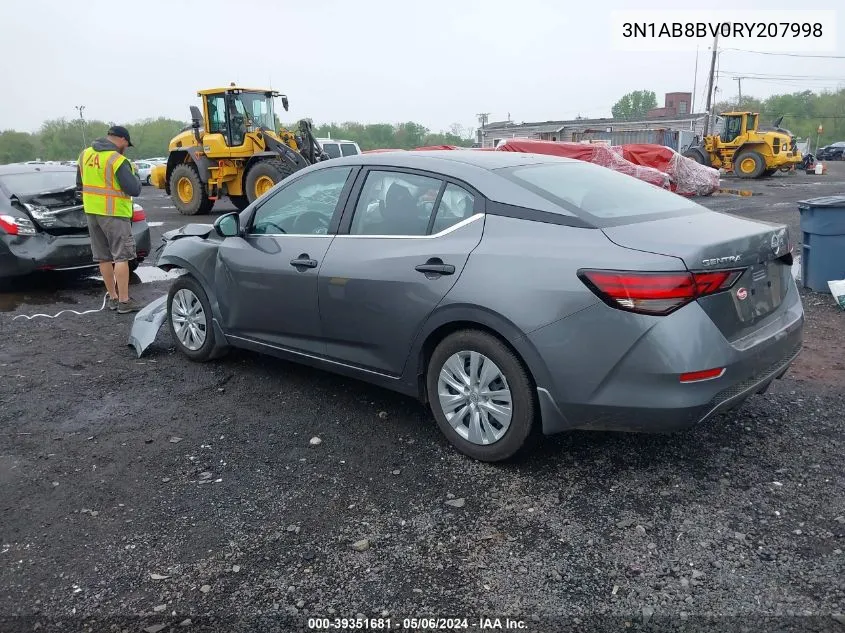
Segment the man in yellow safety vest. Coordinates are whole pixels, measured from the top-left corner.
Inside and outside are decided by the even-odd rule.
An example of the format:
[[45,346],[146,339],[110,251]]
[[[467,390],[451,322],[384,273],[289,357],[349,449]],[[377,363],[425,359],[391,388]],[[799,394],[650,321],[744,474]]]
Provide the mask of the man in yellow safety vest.
[[123,314],[137,311],[141,307],[128,294],[130,272],[128,263],[136,257],[135,243],[131,228],[133,209],[132,197],[141,194],[141,183],[130,160],[124,156],[125,150],[132,145],[128,131],[123,126],[112,126],[105,137],[96,140],[82,152],[78,160],[77,187],[82,190],[83,203],[89,229],[93,259],[98,263],[109,297],[109,308]]

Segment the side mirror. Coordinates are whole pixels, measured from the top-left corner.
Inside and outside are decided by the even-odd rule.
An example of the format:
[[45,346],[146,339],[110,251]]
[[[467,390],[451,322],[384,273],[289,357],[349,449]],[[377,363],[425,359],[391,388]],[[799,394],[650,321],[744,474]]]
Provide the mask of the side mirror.
[[286,96],[282,96],[281,101],[282,99],[282,104],[285,111],[288,111],[289,107],[289,102],[287,97]]
[[232,212],[218,217],[213,226],[218,235],[225,238],[228,237],[236,237],[240,234],[239,213],[235,212]]

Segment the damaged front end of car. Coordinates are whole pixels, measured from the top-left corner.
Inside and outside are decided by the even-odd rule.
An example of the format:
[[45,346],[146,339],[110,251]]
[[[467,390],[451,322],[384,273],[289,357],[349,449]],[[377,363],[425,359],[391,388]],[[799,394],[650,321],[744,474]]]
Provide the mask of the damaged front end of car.
[[[216,224],[189,224],[177,229],[162,234],[162,243],[156,251],[155,266],[167,272],[179,270],[203,279],[209,271],[198,270],[196,262],[208,262],[208,257],[201,257],[210,249],[216,251],[219,241],[213,238],[222,236]],[[167,293],[148,304],[136,314],[130,333],[128,345],[134,348],[138,358],[153,344],[168,315]]]

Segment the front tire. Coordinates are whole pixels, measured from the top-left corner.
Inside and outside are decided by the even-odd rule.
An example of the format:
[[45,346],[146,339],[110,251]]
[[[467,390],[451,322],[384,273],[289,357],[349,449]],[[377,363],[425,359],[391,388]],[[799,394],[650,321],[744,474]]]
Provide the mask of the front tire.
[[766,164],[762,155],[752,150],[743,152],[734,158],[734,174],[740,178],[747,179],[754,179],[762,176],[766,168]]
[[215,348],[215,337],[210,306],[206,293],[196,279],[188,275],[183,275],[174,282],[169,290],[167,302],[167,320],[170,333],[179,351],[193,361],[204,362],[211,359]]
[[458,450],[468,456],[481,461],[494,462],[510,458],[524,446],[533,426],[537,409],[535,392],[531,378],[520,360],[507,346],[490,334],[476,330],[461,330],[446,337],[434,350],[427,366],[427,392],[430,407],[441,431]]
[[178,211],[184,215],[194,215],[210,211],[215,202],[209,199],[206,185],[202,181],[195,166],[189,163],[182,163],[173,169],[170,179],[170,189],[174,203]]
[[293,173],[292,168],[280,159],[265,159],[253,164],[250,168],[246,175],[245,184],[246,195],[249,203],[251,203],[269,191],[276,184]]

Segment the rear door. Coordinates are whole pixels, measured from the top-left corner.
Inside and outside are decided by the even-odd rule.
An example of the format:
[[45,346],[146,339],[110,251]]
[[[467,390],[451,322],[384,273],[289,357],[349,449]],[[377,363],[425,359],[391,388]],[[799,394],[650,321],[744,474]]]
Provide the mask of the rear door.
[[468,187],[431,174],[383,168],[373,168],[362,173],[347,206],[338,235],[332,243],[319,274],[320,316],[327,354],[335,360],[390,375],[401,375],[413,341],[426,319],[458,279],[472,250],[479,244],[483,229],[483,199]]
[[275,346],[308,353],[323,354],[324,348],[321,337],[317,290],[318,273],[337,227],[339,211],[352,183],[353,167],[331,167],[316,170],[296,178],[267,197],[253,213],[243,237],[226,238],[219,247],[216,274],[216,284],[224,326],[231,335]]

